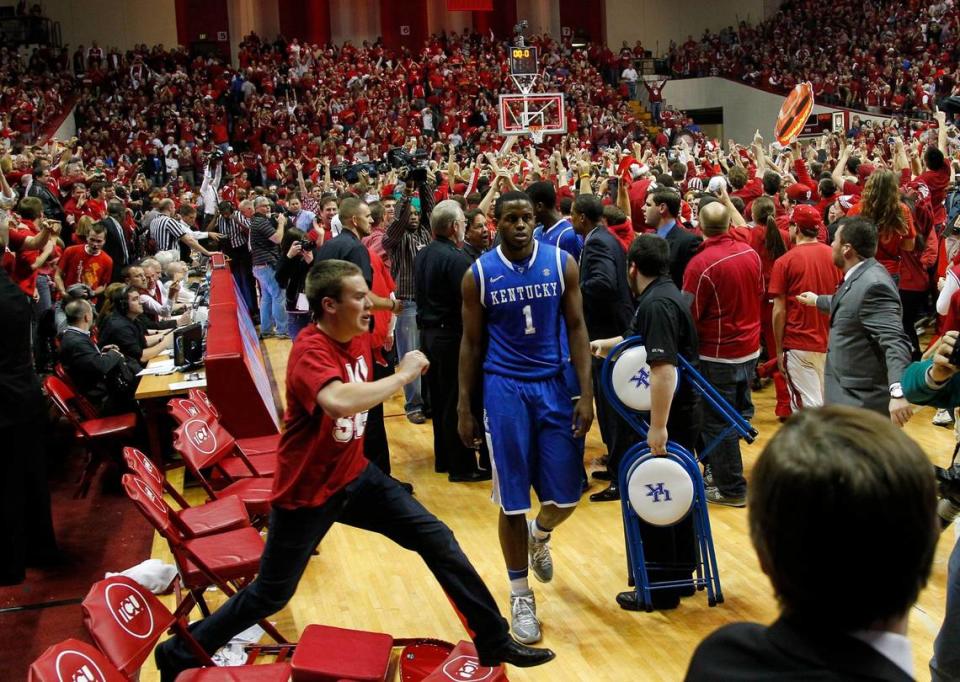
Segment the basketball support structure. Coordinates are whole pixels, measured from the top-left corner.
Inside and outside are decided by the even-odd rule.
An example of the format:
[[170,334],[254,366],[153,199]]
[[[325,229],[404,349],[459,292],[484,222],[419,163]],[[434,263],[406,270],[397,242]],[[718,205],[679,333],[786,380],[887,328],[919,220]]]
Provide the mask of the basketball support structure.
[[[639,604],[647,611],[653,611],[652,590],[690,587],[691,579],[650,582],[644,554],[639,516],[632,506],[628,494],[631,479],[640,466],[654,457],[646,441],[649,425],[638,412],[627,407],[617,394],[612,378],[614,367],[619,357],[627,350],[643,345],[643,338],[636,336],[624,340],[611,351],[604,363],[601,378],[601,389],[609,402],[624,419],[643,439],[625,452],[618,474],[627,554],[628,584],[636,590]],[[706,590],[710,607],[723,602],[723,598],[708,512],[704,481],[695,455],[676,443],[668,441],[666,457],[680,465],[690,477],[694,490],[693,500],[688,513],[693,514],[693,523],[696,542],[696,577],[692,583],[698,591]],[[686,359],[678,356],[678,382],[687,381],[703,398],[709,409],[717,411],[728,423],[727,428],[715,439],[706,445],[700,454],[701,459],[727,437],[734,434],[750,443],[756,439],[757,432]]]

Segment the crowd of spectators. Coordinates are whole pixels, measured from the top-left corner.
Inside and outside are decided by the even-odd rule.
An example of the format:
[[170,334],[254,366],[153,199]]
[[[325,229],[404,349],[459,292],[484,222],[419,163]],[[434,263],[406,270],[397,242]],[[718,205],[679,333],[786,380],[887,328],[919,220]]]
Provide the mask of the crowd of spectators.
[[681,44],[671,43],[668,56],[673,77],[723,76],[776,93],[789,92],[798,82],[811,81],[817,102],[864,109],[874,113],[905,113],[915,116],[929,116],[939,99],[956,94],[960,78],[960,10],[952,0],[933,2],[926,0],[787,0],[772,17],[755,25],[744,21],[715,33],[706,32],[698,42],[691,35]]

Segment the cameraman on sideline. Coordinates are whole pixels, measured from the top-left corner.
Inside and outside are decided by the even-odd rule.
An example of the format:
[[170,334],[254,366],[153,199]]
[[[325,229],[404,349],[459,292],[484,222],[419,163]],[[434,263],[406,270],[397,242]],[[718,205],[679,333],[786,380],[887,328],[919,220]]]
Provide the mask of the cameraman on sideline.
[[[901,381],[905,398],[914,405],[929,405],[950,410],[960,405],[960,360],[951,357],[956,347],[960,346],[960,331],[948,331],[941,337],[933,358],[912,363],[906,370]],[[934,645],[934,655],[929,664],[933,682],[960,680],[960,542],[957,542],[951,554],[948,566],[946,611],[943,623]],[[938,508],[942,513],[949,504],[945,499]],[[955,450],[951,468],[956,460],[957,450]]]

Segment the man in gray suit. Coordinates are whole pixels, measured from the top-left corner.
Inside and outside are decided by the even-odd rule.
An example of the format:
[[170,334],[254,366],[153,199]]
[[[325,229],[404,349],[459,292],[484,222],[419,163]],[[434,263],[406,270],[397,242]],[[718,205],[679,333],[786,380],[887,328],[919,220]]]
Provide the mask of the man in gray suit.
[[865,408],[886,415],[897,425],[902,427],[912,415],[912,407],[904,398],[900,383],[903,372],[911,361],[911,344],[903,331],[901,302],[897,288],[885,267],[874,258],[877,248],[877,228],[871,221],[858,217],[843,218],[836,223],[832,244],[834,263],[844,272],[844,279],[834,295],[817,295],[810,291],[799,295],[796,300],[807,305],[815,305],[822,313],[830,315],[831,324],[825,371],[825,404],[841,404]]

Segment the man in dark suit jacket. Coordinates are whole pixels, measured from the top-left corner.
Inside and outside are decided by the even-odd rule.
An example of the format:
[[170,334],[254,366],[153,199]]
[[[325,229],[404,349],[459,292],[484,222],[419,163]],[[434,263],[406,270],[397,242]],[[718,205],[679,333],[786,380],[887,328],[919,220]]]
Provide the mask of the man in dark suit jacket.
[[90,336],[90,332],[93,322],[93,308],[85,299],[75,299],[66,304],[64,311],[68,325],[61,336],[60,349],[60,361],[77,390],[104,415],[117,414],[130,411],[135,404],[132,394],[124,396],[111,393],[107,378],[110,373],[115,371],[124,360],[124,356],[115,345],[99,349]]
[[755,464],[749,491],[749,526],[761,566],[770,579],[782,608],[781,617],[770,626],[747,623],[728,624],[707,637],[694,653],[685,678],[692,682],[719,680],[881,680],[903,682],[913,679],[910,643],[906,637],[908,614],[929,576],[940,529],[935,480],[928,460],[921,448],[885,417],[856,407],[830,406],[803,410],[795,414],[769,442]]
[[[571,216],[575,231],[585,239],[580,261],[580,287],[583,300],[584,318],[590,340],[611,338],[622,335],[630,324],[633,310],[633,302],[627,279],[626,255],[618,239],[602,223],[603,207],[599,197],[589,194],[579,194],[574,203]],[[593,379],[597,408],[597,417],[603,440],[610,454],[607,465],[611,480],[610,488],[590,496],[592,501],[607,501],[619,499],[617,476],[622,455],[633,440],[632,430],[605,399],[599,385],[603,360],[593,357]]]
[[116,282],[122,281],[121,272],[124,267],[130,264],[129,250],[124,229],[122,223],[125,217],[125,207],[121,201],[114,200],[108,203],[108,215],[100,222],[104,225],[106,232],[106,239],[103,249],[111,258],[113,262],[111,281]]
[[668,242],[670,249],[670,275],[677,287],[682,289],[684,272],[688,263],[700,248],[701,239],[678,224],[677,220],[680,210],[680,195],[674,188],[662,187],[647,195],[644,210],[644,221],[647,226],[655,229],[656,233]]
[[902,307],[897,287],[884,266],[874,259],[877,247],[877,229],[873,223],[859,216],[838,220],[832,243],[835,264],[844,271],[844,279],[835,295],[817,295],[807,292],[800,295],[797,300],[808,305],[815,305],[822,313],[830,315],[831,325],[825,372],[825,404],[840,404],[862,407],[888,416],[901,427],[913,413],[904,396],[899,382],[912,358],[912,346],[902,327]]

